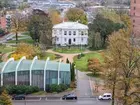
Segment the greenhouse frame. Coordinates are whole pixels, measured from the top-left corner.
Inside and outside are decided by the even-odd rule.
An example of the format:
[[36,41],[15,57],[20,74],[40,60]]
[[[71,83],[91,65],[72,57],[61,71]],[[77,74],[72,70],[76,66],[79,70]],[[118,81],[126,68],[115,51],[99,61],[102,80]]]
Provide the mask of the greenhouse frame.
[[70,64],[67,64],[60,61],[62,60],[58,61],[60,62],[50,61],[48,57],[47,60],[38,60],[38,58],[37,56],[32,59],[34,60],[27,60],[25,56],[18,61],[15,61],[14,58],[10,58],[7,62],[4,62],[0,63],[0,84],[1,86],[12,85],[24,85],[37,86],[45,91],[46,87],[46,85],[57,84],[59,84],[58,85],[62,83],[68,85],[70,84]]

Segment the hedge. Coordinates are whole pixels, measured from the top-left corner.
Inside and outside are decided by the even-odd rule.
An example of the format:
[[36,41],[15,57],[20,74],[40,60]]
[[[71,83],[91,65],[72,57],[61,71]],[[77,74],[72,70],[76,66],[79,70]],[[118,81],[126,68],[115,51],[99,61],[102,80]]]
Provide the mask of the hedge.
[[51,84],[53,85],[46,85],[46,92],[51,92],[51,93],[55,92],[60,93],[58,92],[62,92],[68,89],[68,86],[64,84],[58,84],[60,85],[55,84]]
[[37,92],[41,89],[37,88],[39,87],[33,86],[19,85],[7,85],[9,86],[1,87],[0,90],[1,92],[2,88],[5,88],[9,94],[30,94],[36,92]]

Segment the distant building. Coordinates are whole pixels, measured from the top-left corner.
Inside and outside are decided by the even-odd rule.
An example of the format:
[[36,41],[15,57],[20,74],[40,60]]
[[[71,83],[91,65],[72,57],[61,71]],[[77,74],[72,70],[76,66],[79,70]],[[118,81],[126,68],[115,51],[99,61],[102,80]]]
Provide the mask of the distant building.
[[3,16],[1,17],[0,18],[0,28],[2,29],[6,29],[6,18],[7,17]]
[[133,31],[135,35],[140,37],[140,0],[131,0],[131,12],[130,12],[133,26]]
[[53,42],[54,44],[62,46],[69,45],[87,45],[88,43],[88,26],[77,22],[64,22],[53,26],[53,34],[52,32]]
[[11,24],[11,15],[7,15],[0,17],[0,28],[5,29],[6,29],[10,28]]
[[14,58],[10,58],[7,62],[4,62],[0,63],[0,86],[13,85],[24,85],[37,86],[45,91],[46,85],[55,84],[59,84],[64,83],[62,84],[70,85],[70,64],[66,64],[60,61],[61,62],[58,62],[50,61],[49,58],[45,61],[46,60],[38,60],[37,56],[36,58],[35,56],[33,60],[26,60],[26,57],[22,57],[19,61],[14,61]]

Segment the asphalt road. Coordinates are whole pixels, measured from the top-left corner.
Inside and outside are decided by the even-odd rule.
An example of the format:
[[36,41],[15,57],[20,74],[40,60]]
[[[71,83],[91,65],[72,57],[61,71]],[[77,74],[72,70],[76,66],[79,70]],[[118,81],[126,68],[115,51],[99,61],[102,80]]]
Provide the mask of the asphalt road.
[[83,72],[77,71],[77,87],[76,92],[78,97],[92,97],[92,95],[93,95],[91,90],[89,77]]
[[100,101],[96,99],[79,99],[81,100],[73,101],[65,101],[59,100],[61,101],[57,100],[51,100],[47,101],[43,100],[39,101],[15,101],[14,100],[13,105],[111,105],[110,102],[111,101]]

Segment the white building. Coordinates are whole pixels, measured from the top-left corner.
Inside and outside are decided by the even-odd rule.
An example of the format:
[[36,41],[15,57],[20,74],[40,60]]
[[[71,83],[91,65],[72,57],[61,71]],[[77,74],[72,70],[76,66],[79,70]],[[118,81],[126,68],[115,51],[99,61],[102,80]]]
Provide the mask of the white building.
[[53,44],[56,44],[61,46],[70,45],[87,45],[88,43],[88,26],[77,22],[64,22],[53,26],[53,30],[52,34],[53,40]]

